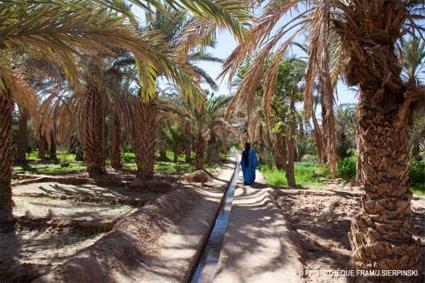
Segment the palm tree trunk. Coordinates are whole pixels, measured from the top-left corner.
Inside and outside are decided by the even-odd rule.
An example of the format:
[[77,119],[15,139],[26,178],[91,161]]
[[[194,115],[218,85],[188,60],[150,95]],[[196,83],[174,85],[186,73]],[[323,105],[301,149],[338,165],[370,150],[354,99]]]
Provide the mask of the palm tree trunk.
[[42,160],[46,160],[46,152],[48,149],[48,144],[47,139],[44,133],[40,133],[42,132],[40,130],[39,139],[38,154],[38,158]]
[[111,140],[110,156],[112,168],[116,169],[120,169],[122,168],[121,155],[121,134],[122,136],[121,122],[117,114],[118,113],[114,113],[112,121]]
[[407,126],[411,111],[411,94],[409,89],[400,78],[401,69],[399,59],[395,52],[395,43],[400,35],[407,14],[405,1],[353,1],[344,12],[350,15],[350,21],[336,21],[336,31],[341,37],[342,46],[346,57],[344,69],[346,79],[349,85],[360,85],[358,112],[359,142],[364,194],[361,199],[361,209],[359,214],[353,219],[349,236],[352,247],[351,263],[356,270],[412,270],[417,272],[418,277],[378,278],[358,278],[357,282],[365,282],[373,280],[377,282],[421,282],[421,244],[419,239],[413,239],[413,232],[411,204],[412,194],[409,189],[407,137]]
[[195,138],[195,168],[196,170],[200,170],[204,169],[204,163],[205,145],[205,141],[203,136],[201,135],[203,134],[198,134]]
[[288,139],[287,144],[288,154],[287,163],[285,167],[285,172],[288,183],[288,186],[292,188],[296,188],[295,171],[294,166],[295,156],[295,152],[294,147],[295,141],[293,137],[292,137]]
[[84,161],[84,152],[79,144],[76,150],[76,154],[75,159],[77,161]]
[[11,94],[7,91],[0,92],[0,141],[1,139],[0,148],[0,223],[0,227],[3,228],[6,224],[9,228],[13,222],[12,208],[13,204],[11,188],[12,167],[13,161],[12,138],[12,120],[13,102]]
[[329,59],[329,55],[326,49],[322,55],[322,68],[324,71],[321,76],[322,86],[322,111],[323,119],[324,123],[323,128],[325,132],[327,159],[329,166],[331,179],[336,177],[337,150],[336,145],[336,133],[335,118],[333,106],[334,104],[333,89],[331,80],[330,76]]
[[208,142],[208,148],[207,157],[208,163],[217,162],[218,160],[219,154],[217,146],[217,140],[216,136],[214,132],[211,132],[209,141]]
[[376,269],[395,269],[420,270],[420,240],[412,239],[412,222],[411,201],[412,195],[409,189],[409,179],[407,161],[408,154],[404,137],[406,137],[406,127],[396,130],[390,112],[380,112],[370,99],[366,100],[362,97],[359,108],[360,161],[363,171],[363,187],[366,195],[362,198],[362,209],[352,222],[351,230],[349,234],[353,249],[352,262],[356,269],[368,269],[372,266]]
[[134,149],[136,154],[137,174],[138,179],[143,182],[153,178],[154,174],[156,134],[157,124],[157,108],[155,99],[152,99],[147,102],[140,101],[139,116],[134,129]]
[[183,124],[183,130],[186,140],[185,144],[184,142],[184,147],[185,161],[186,163],[190,163],[191,161],[192,148],[190,124],[186,121],[184,121]]
[[228,140],[227,133],[223,131],[221,148],[220,150],[221,154],[227,158],[228,144]]
[[19,123],[18,129],[17,148],[17,153],[16,162],[21,163],[26,163],[26,155],[28,147],[28,112],[24,109],[21,106],[20,110]]
[[57,157],[56,150],[57,150],[56,145],[56,137],[55,132],[56,131],[52,130],[50,132],[50,142],[49,157],[51,161],[57,161]]
[[[362,171],[362,165],[361,158],[362,154],[360,152],[360,140],[359,135],[360,137],[359,131],[359,127],[357,123],[356,136],[356,142],[357,154],[356,171],[356,175],[355,180],[357,184],[362,184],[363,182]],[[357,115],[359,115],[358,110],[357,111]]]
[[178,161],[178,159],[180,155],[180,149],[178,146],[174,151],[174,163],[177,163]]
[[[294,165],[295,158],[294,153],[294,146],[295,142],[293,137],[287,138],[281,133],[277,133],[279,134],[274,134],[273,140],[274,146],[274,150],[275,164],[278,169],[285,171],[285,175],[288,183],[288,186],[292,188],[296,188],[295,172]],[[291,136],[293,135],[289,133]]]
[[288,182],[288,186],[292,188],[296,188],[295,173],[294,165],[295,161],[295,144],[296,124],[296,120],[295,97],[295,91],[296,90],[292,89],[291,94],[290,107],[289,130],[288,139],[286,140],[287,148],[287,163],[285,168],[286,176]]
[[96,87],[90,87],[86,96],[83,120],[84,131],[82,136],[83,142],[84,158],[87,168],[87,170],[90,176],[100,175],[105,173],[104,139],[104,110],[105,104],[103,95],[98,90]]
[[273,134],[273,138],[274,154],[276,168],[280,170],[285,170],[286,164],[286,146],[283,135],[279,133],[280,134]]
[[312,117],[314,132],[315,141],[317,153],[319,161],[319,162],[322,166],[325,162],[325,152],[323,146],[323,135],[317,120],[315,113],[313,109]]
[[165,145],[164,147],[163,145],[159,147],[159,161],[168,161],[167,155],[166,154],[166,150]]

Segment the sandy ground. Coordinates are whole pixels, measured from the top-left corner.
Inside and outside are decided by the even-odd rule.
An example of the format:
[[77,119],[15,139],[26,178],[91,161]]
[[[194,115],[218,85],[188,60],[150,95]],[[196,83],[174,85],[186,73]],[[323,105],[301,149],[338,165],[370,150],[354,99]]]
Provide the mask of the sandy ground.
[[[92,185],[70,185],[53,182],[20,185],[13,187],[13,199],[15,204],[14,215],[17,220],[16,230],[12,233],[0,233],[0,282],[28,282],[67,260],[80,251],[92,245],[104,235],[106,231],[111,229],[114,223],[132,213],[137,209],[138,205],[153,198],[153,194],[149,193],[144,196],[140,193],[127,192],[122,188],[111,188]],[[132,198],[141,200],[133,205],[121,204],[115,200],[126,200]],[[110,224],[108,229],[103,223]],[[99,223],[103,225],[97,228]]]
[[140,208],[136,212],[117,223],[112,231],[104,236],[93,245],[76,255],[53,271],[37,279],[35,283],[60,282],[78,283],[91,282],[113,283],[129,282],[186,282],[189,278],[202,244],[208,233],[228,181],[233,168],[230,164],[221,170],[216,170],[207,183],[194,183],[182,182],[178,188],[162,196]]
[[[305,262],[305,270],[311,275],[304,278],[306,282],[322,283],[329,282],[346,282],[346,278],[342,277],[335,277],[328,275],[315,273],[315,270],[337,270],[348,269],[348,262],[351,249],[347,234],[350,229],[350,220],[357,212],[360,206],[360,191],[354,189],[350,190],[337,185],[331,185],[325,190],[279,190],[277,201],[282,211],[288,220],[291,228],[296,234],[295,240],[297,245],[302,248],[302,252]],[[421,238],[422,244],[422,254],[425,259],[425,198],[415,198],[412,202],[412,207],[414,215],[414,222],[415,236]],[[423,262],[423,270],[425,270],[425,263]]]
[[286,220],[278,207],[274,204],[274,190],[266,185],[261,173],[257,172],[256,184],[252,186],[243,186],[240,177],[235,194],[231,214],[214,280],[215,283],[241,283],[248,282],[252,283],[279,282],[293,283],[302,282],[298,274],[302,273],[302,266],[296,246],[292,245],[291,234]]
[[[90,180],[82,174],[43,178],[42,182],[33,182],[37,178],[29,178],[22,184],[18,184],[13,187],[13,198],[15,203],[14,216],[18,219],[16,229],[13,233],[0,233],[0,283],[30,282],[39,277],[63,266],[68,271],[80,263],[94,274],[85,277],[84,272],[72,270],[69,277],[60,279],[56,277],[50,281],[46,275],[40,282],[81,282],[86,279],[90,282],[118,282],[125,277],[130,282],[148,277],[159,282],[166,282],[163,278],[180,278],[174,282],[180,282],[189,277],[202,241],[207,235],[228,180],[230,176],[222,175],[223,171],[233,172],[231,167],[211,170],[209,180],[205,184],[189,182],[178,175],[160,176],[151,182],[148,188],[140,189],[131,186],[132,176],[109,176],[105,179]],[[96,260],[95,266],[84,260],[77,256],[85,254]],[[99,265],[103,254],[106,250],[109,254],[105,258],[104,266]],[[109,179],[113,179],[112,183],[107,186]],[[133,270],[140,269],[137,274]]]

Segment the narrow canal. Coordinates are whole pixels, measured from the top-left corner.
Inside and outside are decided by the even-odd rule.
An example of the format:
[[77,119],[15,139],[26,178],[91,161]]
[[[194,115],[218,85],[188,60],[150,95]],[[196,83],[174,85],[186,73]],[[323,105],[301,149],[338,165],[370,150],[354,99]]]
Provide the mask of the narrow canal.
[[236,164],[232,179],[227,189],[221,206],[212,229],[204,246],[197,265],[194,270],[190,283],[205,283],[212,282],[214,279],[225,234],[230,217],[233,198],[239,174],[239,170],[240,168],[238,159],[236,157]]

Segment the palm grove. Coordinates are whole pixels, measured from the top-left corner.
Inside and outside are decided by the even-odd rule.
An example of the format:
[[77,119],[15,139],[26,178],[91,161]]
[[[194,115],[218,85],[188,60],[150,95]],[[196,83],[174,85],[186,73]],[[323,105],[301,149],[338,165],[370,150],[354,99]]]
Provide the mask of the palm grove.
[[[30,119],[40,159],[45,159],[49,147],[49,159],[56,160],[56,144],[67,143],[77,157],[83,159],[90,176],[97,177],[108,173],[105,166],[108,161],[114,169],[122,169],[123,147],[130,148],[135,157],[137,179],[141,187],[154,176],[156,157],[167,158],[167,150],[173,151],[175,162],[183,152],[190,163],[195,152],[195,169],[203,169],[205,160],[211,162],[228,149],[228,137],[236,132],[225,118],[242,121],[247,127],[243,137],[256,143],[263,160],[268,159],[284,172],[289,186],[296,188],[295,161],[301,158],[303,148],[313,153],[316,160],[328,168],[330,178],[336,178],[339,163],[351,152],[355,152],[357,167],[357,179],[364,191],[360,212],[353,221],[349,236],[352,246],[352,265],[358,269],[420,269],[420,242],[412,238],[410,177],[408,168],[412,160],[420,160],[423,149],[423,117],[420,113],[425,91],[418,77],[425,52],[423,37],[424,4],[420,1],[346,1],[338,0],[290,1],[270,0],[261,2],[261,9],[255,9],[259,2],[246,0],[228,1],[131,1],[127,3],[107,0],[33,2],[15,2],[1,1],[0,54],[0,168],[0,218],[2,225],[13,224],[11,190],[12,166],[14,162],[25,162],[28,143],[28,123]],[[228,28],[240,44],[224,62],[222,76],[226,76],[239,87],[232,99],[208,94],[203,87],[206,83],[214,90],[216,83],[197,63],[222,61],[207,52],[208,47],[214,44],[216,30]],[[355,109],[335,109],[335,90],[338,79],[357,89],[358,103]],[[287,57],[288,49],[295,46],[306,53],[306,58]],[[142,10],[146,17],[140,22],[129,7],[130,3]],[[157,86],[165,77],[173,90],[167,92]],[[15,114],[19,115],[18,131],[14,139],[12,128]],[[307,38],[305,46],[296,42],[302,37]],[[238,113],[241,109],[246,113],[242,118]]]

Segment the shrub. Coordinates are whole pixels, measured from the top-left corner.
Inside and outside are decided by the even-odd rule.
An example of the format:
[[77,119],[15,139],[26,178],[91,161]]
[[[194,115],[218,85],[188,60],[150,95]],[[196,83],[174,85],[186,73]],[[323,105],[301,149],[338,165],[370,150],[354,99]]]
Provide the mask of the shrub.
[[135,162],[135,154],[132,152],[124,152],[123,156],[124,162],[129,163]]
[[342,159],[338,161],[337,166],[337,176],[345,180],[349,180],[355,177],[356,173],[356,156],[351,156]]
[[415,160],[410,163],[409,174],[410,172],[410,177],[412,184],[412,186],[419,187],[425,187],[425,161],[419,161]]

